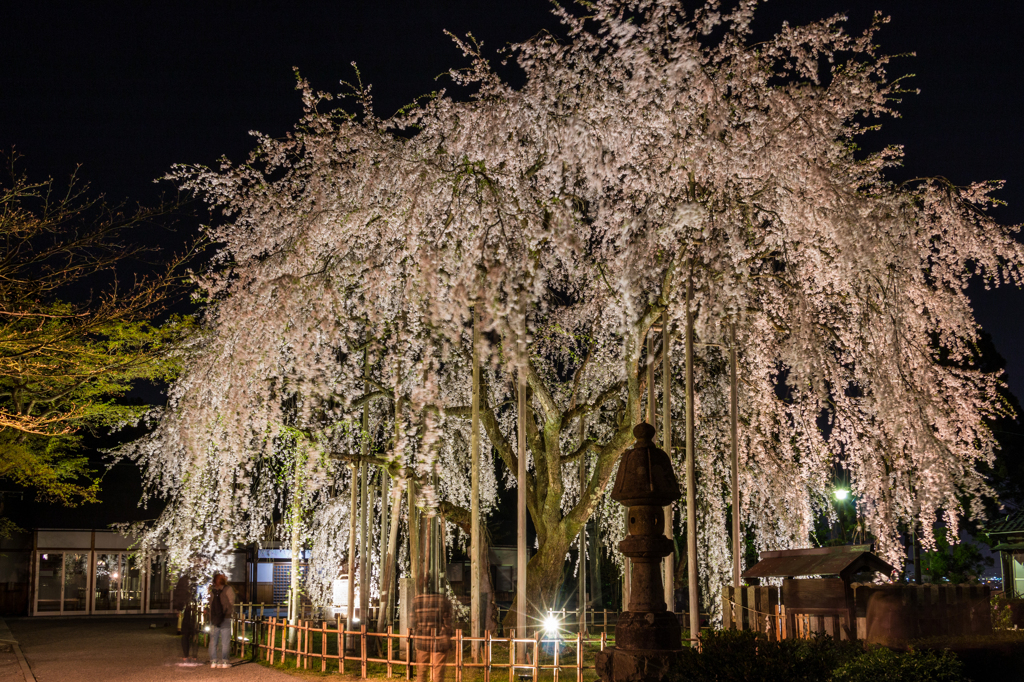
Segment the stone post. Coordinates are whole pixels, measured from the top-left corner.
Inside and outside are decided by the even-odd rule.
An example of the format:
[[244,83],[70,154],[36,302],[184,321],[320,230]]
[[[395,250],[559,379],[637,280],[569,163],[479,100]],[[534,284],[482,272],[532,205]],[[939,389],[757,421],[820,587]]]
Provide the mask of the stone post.
[[644,682],[664,680],[681,651],[681,628],[674,614],[666,609],[660,562],[673,550],[672,541],[665,537],[664,507],[682,497],[668,455],[653,444],[654,427],[643,422],[635,427],[633,433],[637,440],[633,448],[622,456],[611,497],[628,508],[628,535],[619,545],[620,551],[632,561],[630,599],[626,609],[620,616],[615,629],[615,647],[608,648],[599,654],[596,661],[597,672],[603,682]]

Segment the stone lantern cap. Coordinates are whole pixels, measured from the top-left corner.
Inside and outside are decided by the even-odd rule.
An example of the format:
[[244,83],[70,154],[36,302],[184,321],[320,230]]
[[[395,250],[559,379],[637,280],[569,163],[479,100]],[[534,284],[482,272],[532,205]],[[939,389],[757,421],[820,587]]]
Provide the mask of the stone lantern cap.
[[613,489],[611,495],[612,499],[628,507],[639,506],[665,506],[680,498],[681,494],[669,457],[664,451],[656,447],[652,440],[655,433],[654,427],[647,423],[640,423],[632,430],[636,440],[633,448],[625,453],[621,459]]

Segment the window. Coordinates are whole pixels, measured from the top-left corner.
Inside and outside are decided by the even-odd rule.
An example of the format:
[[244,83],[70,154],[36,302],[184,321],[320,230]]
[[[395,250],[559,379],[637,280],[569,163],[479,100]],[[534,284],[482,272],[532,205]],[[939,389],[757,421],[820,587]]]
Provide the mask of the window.
[[90,557],[88,553],[58,552],[56,553],[42,553],[38,556],[37,577],[36,613],[85,613],[88,607],[88,573]]

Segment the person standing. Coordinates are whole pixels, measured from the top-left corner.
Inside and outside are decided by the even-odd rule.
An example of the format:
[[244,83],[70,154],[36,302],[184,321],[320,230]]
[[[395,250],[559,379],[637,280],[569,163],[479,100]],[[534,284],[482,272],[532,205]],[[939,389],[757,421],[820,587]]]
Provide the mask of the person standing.
[[416,682],[444,682],[447,662],[453,632],[452,607],[450,602],[444,594],[419,594],[414,597],[414,637],[416,657]]
[[222,573],[215,573],[209,591],[209,598],[208,611],[210,627],[209,634],[209,652],[211,664],[211,668],[229,668],[229,649],[231,641],[231,619],[235,598],[233,588],[227,584],[227,577]]
[[178,614],[179,622],[178,630],[181,636],[182,656],[182,666],[198,665],[197,651],[198,643],[197,639],[199,615],[199,605],[196,598],[196,591],[197,585],[188,573],[183,573],[173,591],[173,607]]

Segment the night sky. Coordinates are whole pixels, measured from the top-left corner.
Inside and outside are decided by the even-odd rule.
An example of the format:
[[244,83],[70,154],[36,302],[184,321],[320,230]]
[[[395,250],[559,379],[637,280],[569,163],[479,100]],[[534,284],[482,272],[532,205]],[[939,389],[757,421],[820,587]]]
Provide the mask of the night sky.
[[[435,76],[466,63],[443,31],[471,32],[491,50],[558,26],[544,0],[424,2],[263,3],[221,2],[202,4],[147,2],[8,3],[0,14],[0,147],[23,154],[20,167],[34,177],[64,178],[80,163],[80,176],[111,198],[151,203],[174,187],[154,181],[176,163],[213,163],[222,155],[241,161],[252,146],[250,129],[280,137],[302,114],[292,68],[296,65],[318,90],[340,91],[339,80],[354,80],[351,62],[357,62],[364,81],[372,84],[378,114],[386,116],[418,96],[448,84]],[[778,29],[784,19],[797,24],[839,12],[847,13],[851,30],[867,26],[876,8],[893,17],[878,39],[889,54],[917,52],[890,64],[890,75],[917,74],[908,84],[922,91],[899,105],[903,118],[883,121],[883,129],[864,145],[904,144],[906,163],[892,179],[942,174],[957,184],[1000,178],[1008,183],[998,196],[1009,204],[995,213],[1002,223],[1024,223],[1024,51],[1024,3],[1006,0],[982,3],[824,0],[817,2],[770,2],[762,8],[754,27],[765,34]],[[975,286],[971,291],[979,320],[1007,361],[1008,381],[1016,396],[1024,395],[1024,294],[1017,290],[985,291]],[[97,525],[117,507],[121,515],[137,501],[137,476],[126,467],[109,475],[106,512],[95,508],[72,525]],[[48,516],[31,525],[63,525]]]

